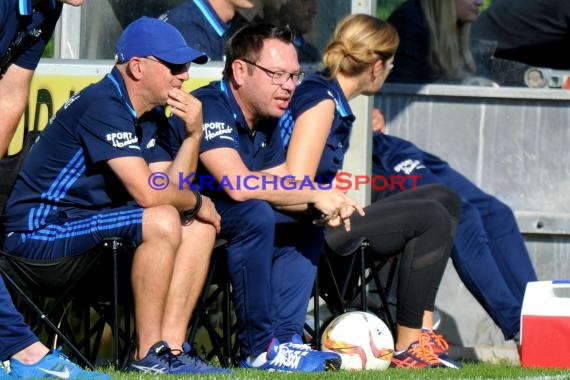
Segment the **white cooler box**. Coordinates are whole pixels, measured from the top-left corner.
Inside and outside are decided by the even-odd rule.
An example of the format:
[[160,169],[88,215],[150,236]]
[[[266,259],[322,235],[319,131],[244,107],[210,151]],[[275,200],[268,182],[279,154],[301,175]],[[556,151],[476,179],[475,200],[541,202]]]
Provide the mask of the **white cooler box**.
[[528,283],[526,289],[522,307],[521,320],[521,363],[523,367],[562,368],[570,368],[570,280],[557,280],[555,281],[538,281]]

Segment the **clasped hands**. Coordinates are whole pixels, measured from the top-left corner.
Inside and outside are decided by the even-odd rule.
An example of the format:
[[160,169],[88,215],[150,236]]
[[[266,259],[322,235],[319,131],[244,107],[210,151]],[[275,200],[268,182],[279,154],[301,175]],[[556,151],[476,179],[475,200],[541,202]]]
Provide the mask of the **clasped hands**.
[[355,211],[362,216],[364,216],[365,212],[360,204],[343,193],[335,189],[331,190],[324,190],[326,196],[321,197],[318,201],[314,203],[314,207],[322,213],[322,217],[314,220],[313,223],[317,225],[326,225],[334,228],[343,225],[346,231],[350,231],[350,217]]

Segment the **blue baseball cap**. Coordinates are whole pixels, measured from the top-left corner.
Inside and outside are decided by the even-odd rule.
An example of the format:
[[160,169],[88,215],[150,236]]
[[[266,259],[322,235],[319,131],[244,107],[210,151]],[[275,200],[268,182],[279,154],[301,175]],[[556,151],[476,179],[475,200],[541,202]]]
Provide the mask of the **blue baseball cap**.
[[189,47],[181,33],[172,25],[164,21],[155,18],[147,17],[141,17],[130,24],[125,28],[116,44],[116,56],[117,62],[122,63],[127,61],[134,57],[142,57],[153,56],[168,63],[177,64],[184,64],[190,62],[201,64],[207,63],[209,59],[206,54],[202,52]]

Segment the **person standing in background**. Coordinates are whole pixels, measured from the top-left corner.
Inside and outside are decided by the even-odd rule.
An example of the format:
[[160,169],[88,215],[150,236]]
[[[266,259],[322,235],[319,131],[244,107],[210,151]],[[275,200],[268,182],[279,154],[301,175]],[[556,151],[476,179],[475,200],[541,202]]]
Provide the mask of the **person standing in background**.
[[55,26],[61,15],[63,4],[78,6],[82,5],[83,0],[61,0],[57,2],[45,0],[36,1],[28,0],[0,0],[0,116],[0,159],[6,154],[11,140],[25,109],[29,96],[30,86],[35,70],[47,44],[52,36]]
[[[264,21],[290,28],[295,36],[294,43],[298,54],[300,64],[321,63],[321,55],[317,47],[306,40],[306,35],[313,30],[315,17],[318,11],[318,4],[316,0],[287,0],[280,3],[272,5],[274,11],[268,11],[264,12]],[[264,9],[269,9],[269,6]]]
[[175,26],[179,30],[191,47],[204,52],[211,60],[218,61],[222,61],[223,57],[224,47],[227,39],[239,28],[249,21],[236,10],[243,9],[248,9],[254,7],[254,0],[186,0],[182,4],[168,11],[161,16],[159,18]]

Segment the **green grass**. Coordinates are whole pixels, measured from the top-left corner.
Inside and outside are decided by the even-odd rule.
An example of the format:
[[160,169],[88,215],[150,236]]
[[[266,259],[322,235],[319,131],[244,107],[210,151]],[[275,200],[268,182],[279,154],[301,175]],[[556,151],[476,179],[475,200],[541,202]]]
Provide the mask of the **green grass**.
[[[550,379],[570,379],[570,371],[545,369],[528,369],[513,365],[475,364],[465,364],[463,370],[441,369],[410,370],[398,369],[389,369],[385,371],[360,371],[352,372],[344,371],[315,374],[282,373],[235,369],[234,375],[212,376],[203,375],[198,377],[206,379],[226,379],[230,380],[253,379],[289,380],[304,379],[330,379],[334,380],[363,379],[380,379],[385,380],[416,379],[539,379],[543,380]],[[112,375],[113,379],[126,380],[166,378],[163,376],[146,375],[118,372],[107,367],[99,369]],[[170,379],[188,379],[188,376],[172,376],[166,377]]]

